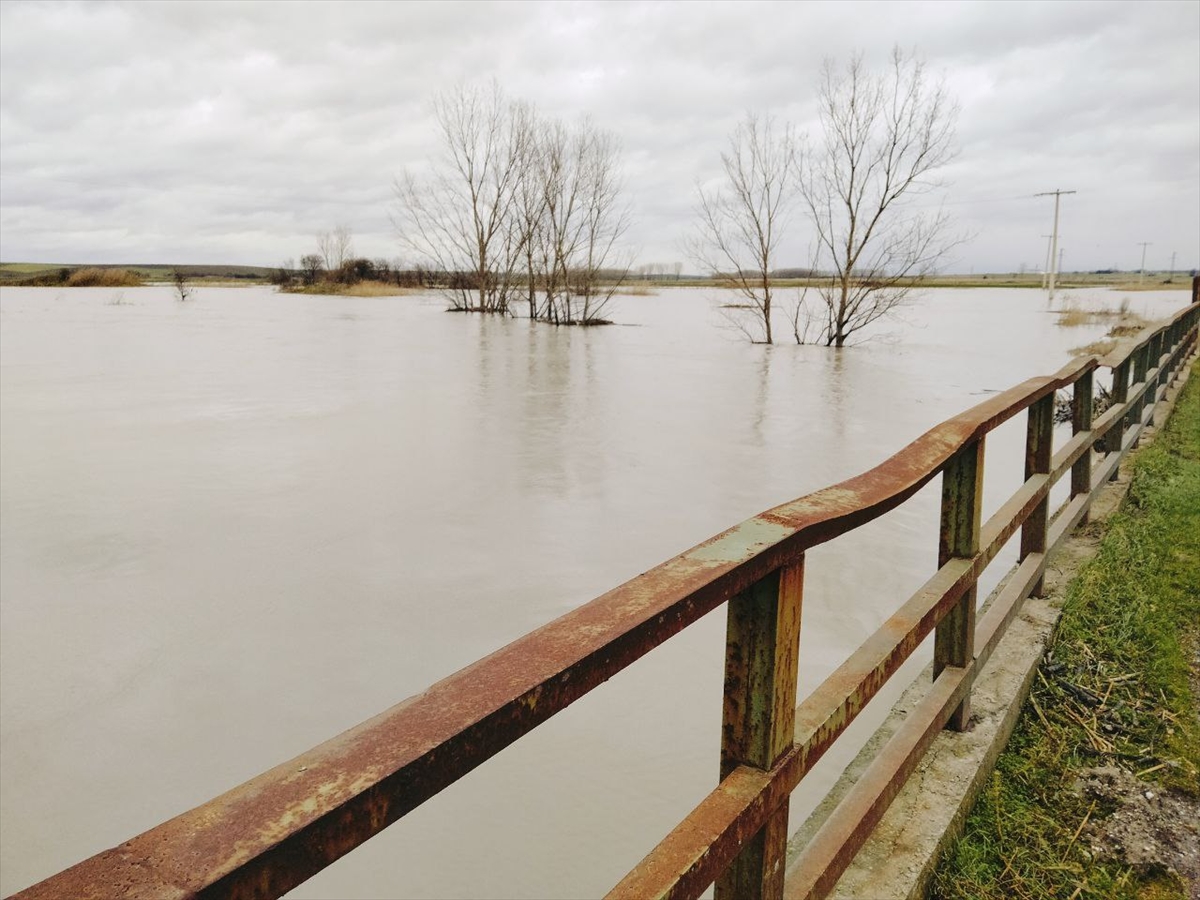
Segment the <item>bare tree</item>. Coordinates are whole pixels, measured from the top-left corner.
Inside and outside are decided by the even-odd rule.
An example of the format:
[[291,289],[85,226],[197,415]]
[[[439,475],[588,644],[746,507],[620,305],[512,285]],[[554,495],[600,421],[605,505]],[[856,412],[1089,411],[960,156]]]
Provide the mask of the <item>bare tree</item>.
[[318,235],[318,252],[322,260],[326,273],[337,273],[345,263],[353,257],[353,238],[351,229],[344,225],[339,225],[331,230]]
[[307,254],[301,257],[300,262],[302,277],[305,284],[310,285],[315,284],[324,268],[324,263],[321,255],[317,254]]
[[540,217],[530,235],[537,280],[542,290],[541,302],[531,307],[535,318],[555,324],[588,325],[604,323],[603,311],[628,274],[630,261],[617,245],[629,224],[628,210],[622,199],[619,170],[620,148],[616,138],[585,119],[573,129],[558,121],[544,121],[538,131],[538,165],[529,172],[541,194]]
[[444,275],[444,288],[455,310],[511,313],[516,302],[527,303],[529,318],[559,324],[596,324],[624,275],[617,243],[628,225],[628,212],[621,199],[618,145],[614,137],[585,121],[574,127],[541,116],[529,105],[508,100],[494,82],[487,88],[462,87],[436,98],[435,111],[440,130],[443,155],[423,179],[408,173],[395,185],[396,204],[393,221],[405,247]]
[[868,71],[860,54],[842,68],[826,60],[819,92],[821,140],[799,159],[799,188],[816,232],[819,265],[828,275],[818,287],[816,308],[823,344],[840,347],[856,332],[893,312],[906,301],[916,282],[931,272],[960,239],[949,234],[950,218],[941,210],[921,215],[905,202],[938,186],[931,176],[953,158],[958,107],[940,83],[930,84],[922,62],[895,49],[888,70],[880,75]]
[[540,119],[532,108],[522,104],[514,107],[514,133],[519,135],[519,176],[516,186],[510,228],[516,243],[524,280],[524,297],[528,305],[529,318],[538,319],[537,286],[544,269],[538,249],[539,235],[546,226],[548,161],[547,157],[549,125],[545,120]]
[[538,132],[539,145],[538,168],[530,173],[542,198],[541,215],[531,234],[539,283],[542,289],[542,300],[537,304],[534,317],[555,324],[563,322],[561,299],[569,290],[569,263],[576,250],[578,236],[579,179],[575,177],[579,167],[574,164],[571,137],[566,126],[561,121],[544,121]]
[[448,289],[453,309],[507,313],[511,283],[506,277],[516,268],[512,257],[519,249],[510,239],[511,216],[523,158],[522,135],[514,125],[513,107],[495,82],[486,87],[460,86],[435,98],[434,109],[444,152],[427,179],[418,179],[408,171],[395,185],[396,207],[394,223],[402,241],[415,255],[450,276]]
[[179,301],[188,301],[193,295],[193,288],[182,271],[178,269],[174,269],[172,276],[172,280],[174,287],[176,296]]
[[630,260],[616,248],[629,223],[628,210],[621,198],[621,183],[618,170],[620,153],[619,143],[613,134],[598,129],[588,120],[579,125],[575,135],[574,178],[578,185],[579,215],[575,255],[566,260],[565,267],[570,274],[570,288],[564,304],[566,323],[587,325],[603,322],[603,310],[629,274]]
[[745,303],[733,308],[750,313],[750,323],[735,315],[733,321],[746,336],[756,342],[773,343],[771,315],[774,293],[772,274],[789,209],[795,194],[795,143],[790,125],[778,125],[772,117],[748,113],[729,137],[729,150],[721,155],[725,183],[717,190],[698,189],[696,235],[686,244],[689,254],[697,264],[738,292]]

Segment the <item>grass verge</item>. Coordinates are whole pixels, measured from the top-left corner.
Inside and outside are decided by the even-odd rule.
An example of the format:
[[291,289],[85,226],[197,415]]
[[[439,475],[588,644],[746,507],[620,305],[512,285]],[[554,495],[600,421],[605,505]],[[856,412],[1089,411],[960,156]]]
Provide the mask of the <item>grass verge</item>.
[[[1010,742],[968,819],[964,834],[942,858],[930,894],[939,900],[987,898],[1059,898],[1071,900],[1187,898],[1188,886],[1168,868],[1188,872],[1190,866],[1139,855],[1157,841],[1182,841],[1194,854],[1200,835],[1200,726],[1196,662],[1200,641],[1200,363],[1196,366],[1166,428],[1133,458],[1131,487],[1122,508],[1110,521],[1098,554],[1070,585],[1060,622]],[[1142,815],[1150,816],[1145,839],[1111,838]],[[1126,784],[1128,798],[1113,790],[1089,790],[1100,777]],[[1174,821],[1163,810],[1176,809]]]

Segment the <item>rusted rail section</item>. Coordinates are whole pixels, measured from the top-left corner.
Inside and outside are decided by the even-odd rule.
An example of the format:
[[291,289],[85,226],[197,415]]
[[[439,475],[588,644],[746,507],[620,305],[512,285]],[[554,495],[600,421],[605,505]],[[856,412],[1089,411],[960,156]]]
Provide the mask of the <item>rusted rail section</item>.
[[[1194,293],[1192,305],[1103,358],[1080,356],[1053,376],[1031,379],[935,427],[882,464],[852,479],[766,511],[627,582],[360,725],[204,804],[15,895],[20,898],[263,898],[280,896],[374,835],[712,609],[727,603],[728,620],[720,779],[717,788],[611,892],[610,897],[696,897],[715,881],[718,897],[821,897],[837,879],[939,729],[963,727],[969,715],[971,682],[1026,597],[1039,589],[1047,555],[1086,514],[1095,488],[1112,476],[1196,342],[1200,305]],[[940,474],[943,479],[938,571],[812,694],[795,705],[805,551],[872,520],[902,503]],[[936,679],[931,691],[810,844],[785,882],[784,857],[789,793],[928,634],[933,633]],[[1028,409],[1026,483],[985,523],[980,508],[986,435],[999,424]],[[976,624],[975,589],[982,570],[1020,529],[1021,563],[1001,595]],[[1074,389],[1073,437],[1056,453],[1051,452],[1054,393]],[[1115,403],[1104,415],[1092,416],[1092,376],[1099,367],[1113,370]],[[1048,526],[1049,489],[1070,471],[1072,500]]]

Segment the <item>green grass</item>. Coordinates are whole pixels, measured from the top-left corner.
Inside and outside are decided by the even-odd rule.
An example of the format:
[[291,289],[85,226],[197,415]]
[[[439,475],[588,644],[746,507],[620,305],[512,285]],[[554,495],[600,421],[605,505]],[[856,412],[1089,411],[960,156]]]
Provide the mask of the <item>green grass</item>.
[[930,895],[941,900],[992,898],[1095,898],[1186,898],[1185,888],[1173,875],[1139,872],[1117,861],[1089,857],[1085,839],[1076,838],[1089,814],[1093,822],[1113,811],[1094,806],[1073,787],[1080,769],[1117,764],[1152,784],[1200,796],[1200,733],[1189,678],[1188,654],[1200,639],[1200,367],[1198,363],[1166,429],[1134,458],[1131,488],[1121,510],[1112,518],[1098,554],[1071,585],[1048,660],[1042,664],[1026,707],[986,789],[970,814],[963,837],[951,846],[940,865]]

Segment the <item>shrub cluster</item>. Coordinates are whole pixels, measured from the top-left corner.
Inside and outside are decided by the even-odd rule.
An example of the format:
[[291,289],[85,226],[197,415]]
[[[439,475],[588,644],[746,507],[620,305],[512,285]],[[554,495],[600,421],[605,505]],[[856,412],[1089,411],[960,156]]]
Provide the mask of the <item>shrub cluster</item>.
[[272,283],[285,287],[298,285],[311,286],[322,284],[332,284],[349,286],[365,282],[375,282],[407,288],[423,288],[436,286],[438,282],[434,272],[425,268],[405,269],[399,268],[382,259],[351,258],[334,270],[327,270],[319,257],[313,255],[302,257],[300,269],[281,267],[274,270],[271,277]]

